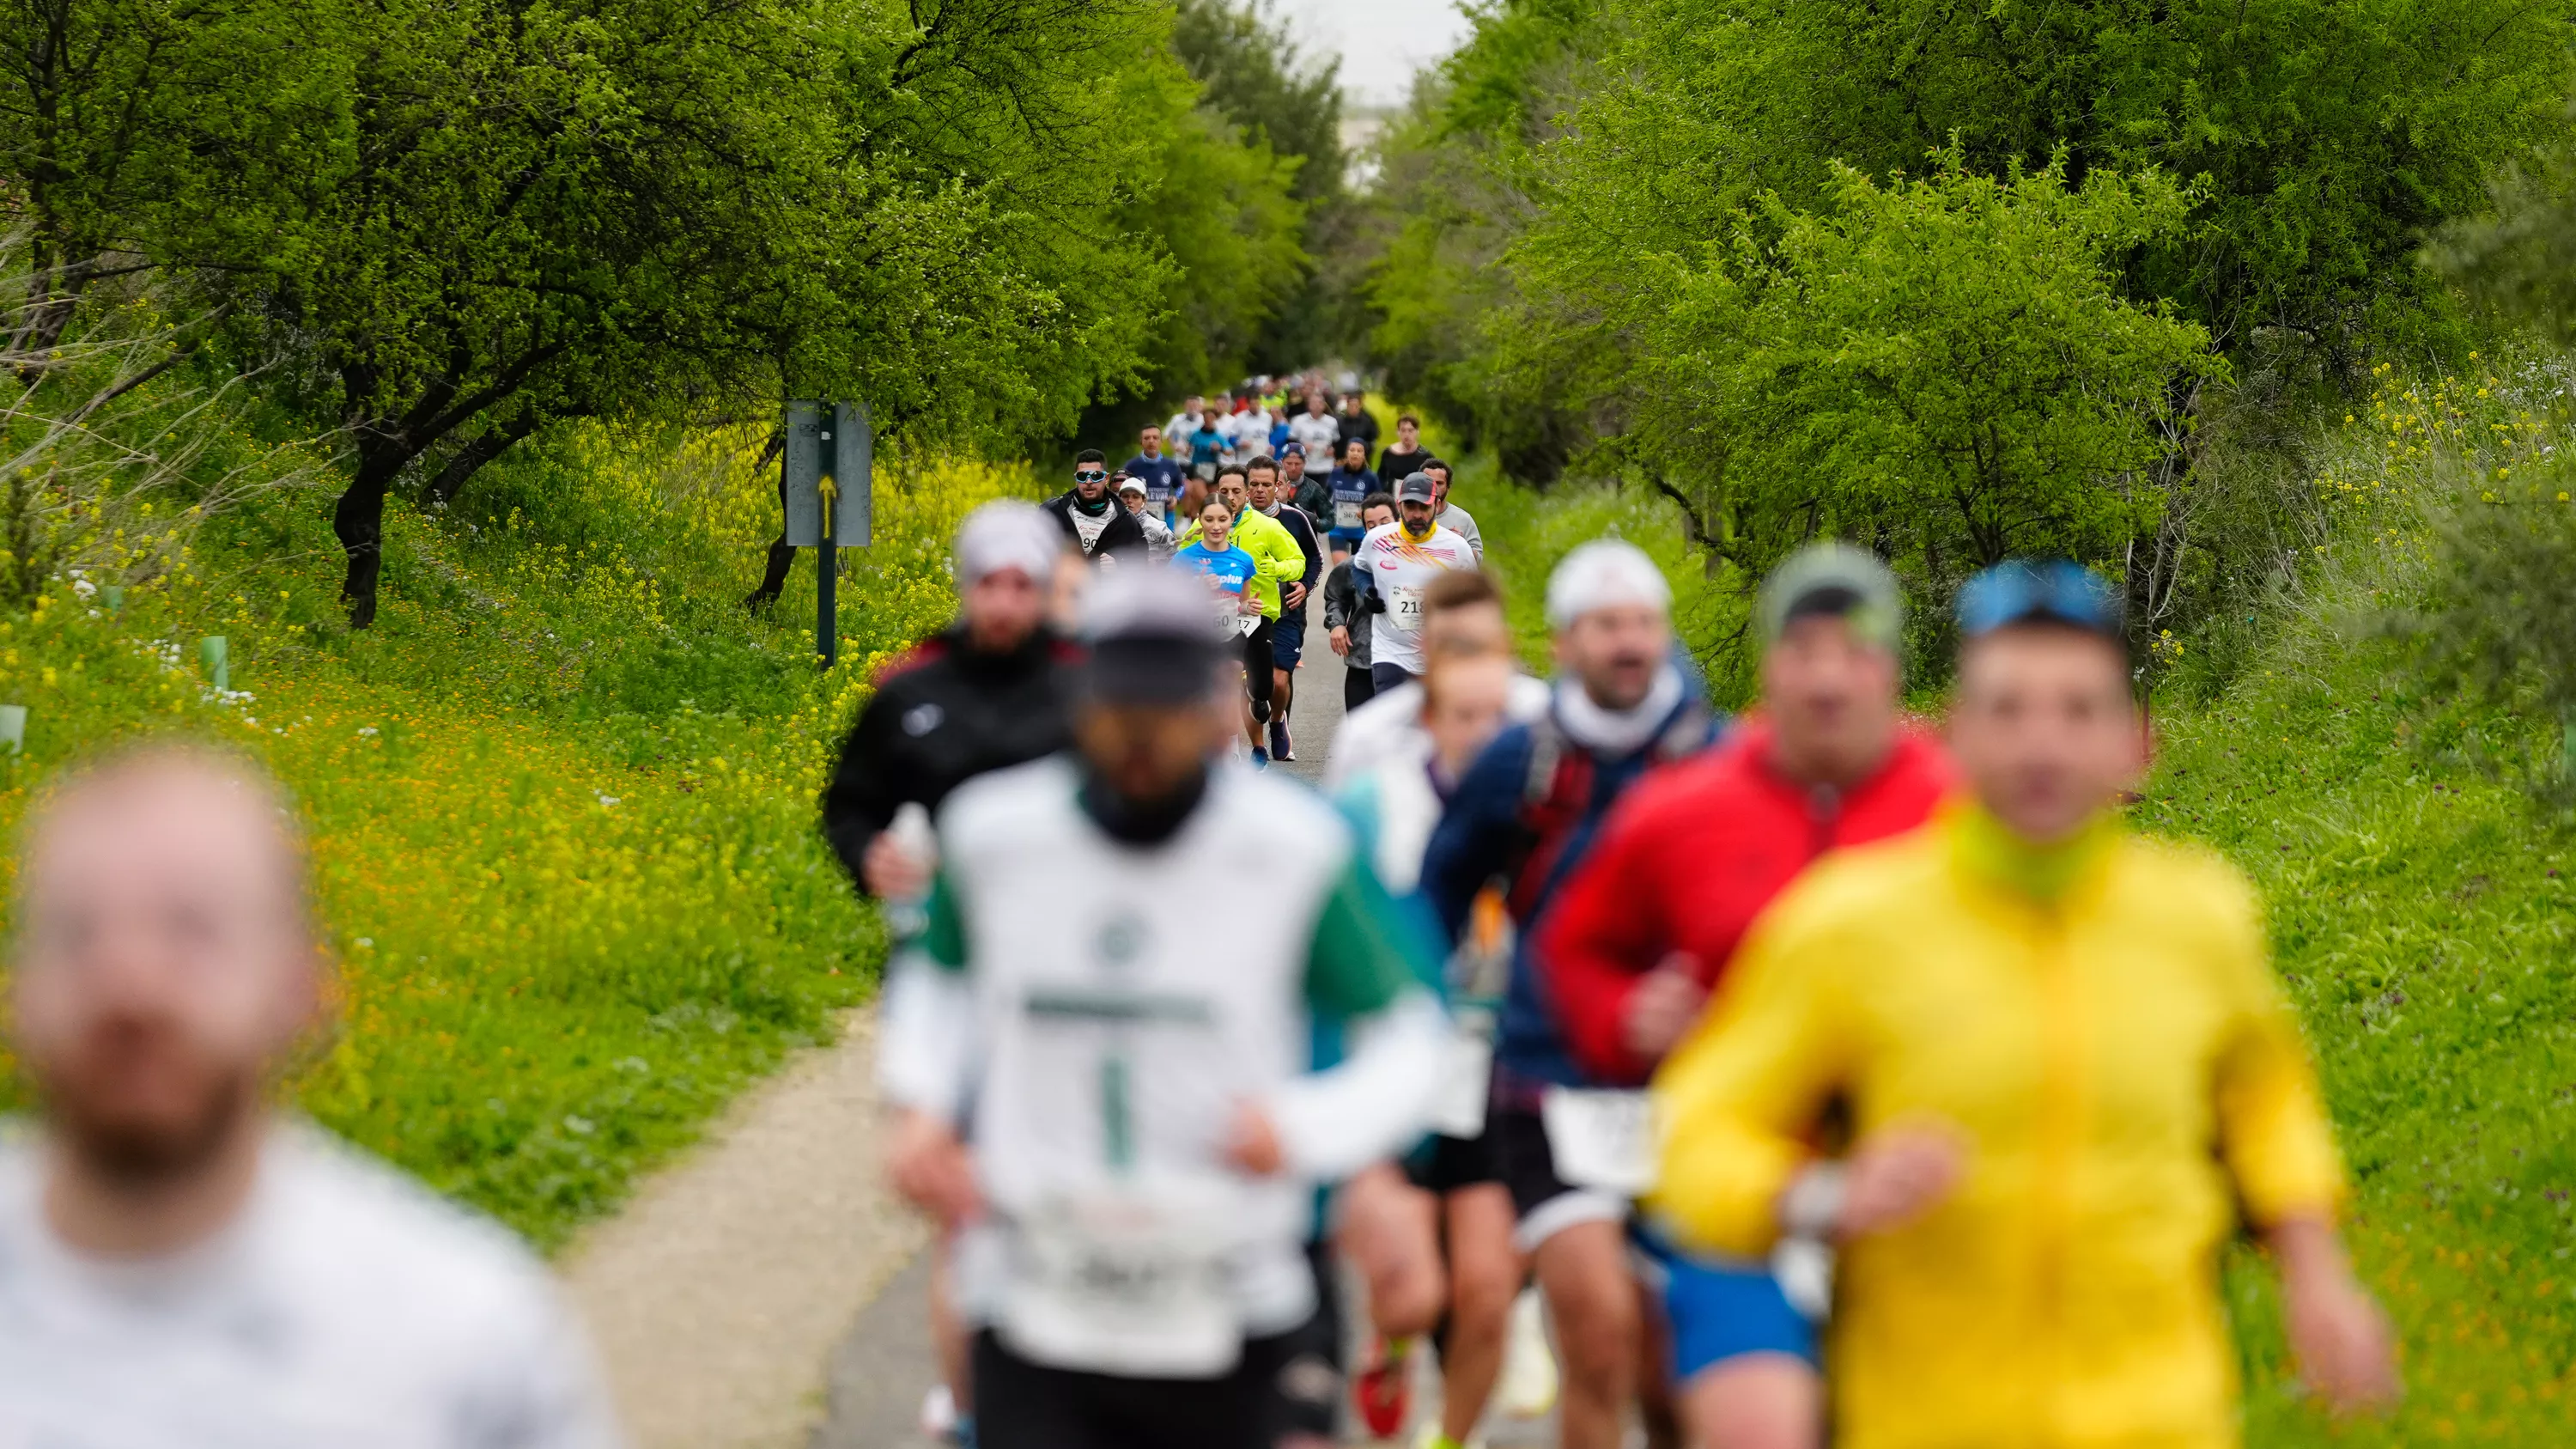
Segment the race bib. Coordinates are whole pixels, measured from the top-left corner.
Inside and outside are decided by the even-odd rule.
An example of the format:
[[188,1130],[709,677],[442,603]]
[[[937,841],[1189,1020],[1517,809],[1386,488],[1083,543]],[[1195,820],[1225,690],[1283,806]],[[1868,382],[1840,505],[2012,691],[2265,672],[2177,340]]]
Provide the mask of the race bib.
[[1422,624],[1425,587],[1420,585],[1398,585],[1390,588],[1388,614],[1400,627],[1409,630],[1418,630]]
[[1262,616],[1255,614],[1237,614],[1231,631],[1238,637],[1247,637],[1254,632],[1262,621]]
[[1360,502],[1349,502],[1337,501],[1334,505],[1334,527],[1344,530],[1358,530],[1362,525],[1362,506]]
[[1643,1091],[1595,1090],[1550,1086],[1541,1097],[1542,1121],[1557,1176],[1570,1185],[1635,1197],[1650,1189],[1656,1177],[1658,1147],[1650,1097]]
[[1213,1378],[1233,1369],[1241,1353],[1242,1331],[1225,1263],[1235,1245],[1232,1194],[1162,1184],[1154,1190],[1105,1188],[1067,1196],[1017,1221],[1018,1270],[998,1327],[1012,1350],[1043,1365],[1131,1377]]
[[1462,1019],[1449,1039],[1440,1090],[1433,1107],[1432,1126],[1439,1134],[1470,1141],[1483,1134],[1491,1085],[1492,1041],[1483,1023],[1471,1024]]
[[1087,555],[1091,554],[1111,521],[1111,516],[1105,513],[1095,518],[1073,509],[1070,513],[1082,551]]
[[1207,460],[1195,462],[1192,467],[1196,477],[1202,481],[1212,482],[1217,475],[1218,461],[1212,458]]

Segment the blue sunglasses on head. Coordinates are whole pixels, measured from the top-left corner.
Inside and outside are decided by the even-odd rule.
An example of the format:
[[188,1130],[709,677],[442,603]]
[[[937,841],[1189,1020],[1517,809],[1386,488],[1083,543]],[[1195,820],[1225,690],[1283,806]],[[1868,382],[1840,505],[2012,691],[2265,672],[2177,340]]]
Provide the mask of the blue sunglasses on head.
[[2120,598],[2100,575],[2068,559],[2037,561],[2015,560],[1996,565],[1972,577],[1961,589],[1956,599],[1956,617],[1963,636],[1973,638],[2010,625],[2037,621],[2056,622],[2118,639],[2124,638],[2124,606]]

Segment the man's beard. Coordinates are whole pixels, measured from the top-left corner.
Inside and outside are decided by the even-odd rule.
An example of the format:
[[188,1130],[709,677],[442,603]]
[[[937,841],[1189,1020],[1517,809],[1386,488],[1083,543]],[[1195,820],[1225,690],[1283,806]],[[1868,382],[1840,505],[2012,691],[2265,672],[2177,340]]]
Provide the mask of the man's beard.
[[[121,1191],[148,1193],[197,1174],[220,1154],[259,1103],[259,1082],[252,1071],[229,1071],[192,1059],[188,1066],[198,1078],[184,1111],[178,1114],[126,1111],[83,1089],[75,1074],[54,1073],[43,1085],[50,1116],[62,1147],[97,1177]],[[162,1049],[188,1052],[188,1048],[163,1042]],[[118,1070],[111,1062],[102,1069]],[[102,1070],[95,1062],[87,1070]]]

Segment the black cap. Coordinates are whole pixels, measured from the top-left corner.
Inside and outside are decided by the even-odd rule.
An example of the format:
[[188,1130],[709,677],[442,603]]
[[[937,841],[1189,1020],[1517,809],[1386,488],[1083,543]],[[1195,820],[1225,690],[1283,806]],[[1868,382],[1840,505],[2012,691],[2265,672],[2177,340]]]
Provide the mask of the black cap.
[[1408,475],[1398,483],[1396,491],[1397,502],[1418,502],[1429,504],[1436,502],[1433,480],[1419,471]]

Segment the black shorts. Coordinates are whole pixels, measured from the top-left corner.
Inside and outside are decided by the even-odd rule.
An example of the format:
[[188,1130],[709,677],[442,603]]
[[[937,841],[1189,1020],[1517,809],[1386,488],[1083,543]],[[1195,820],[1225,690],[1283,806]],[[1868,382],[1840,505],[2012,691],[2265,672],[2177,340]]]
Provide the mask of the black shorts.
[[1035,1364],[1012,1353],[987,1329],[974,1340],[972,1366],[978,1444],[987,1449],[1273,1449],[1280,1432],[1276,1382],[1294,1358],[1294,1333],[1246,1340],[1241,1360],[1229,1374],[1213,1379],[1128,1378]]
[[1557,1175],[1543,1120],[1535,1106],[1508,1105],[1499,1099],[1488,1112],[1487,1137],[1493,1141],[1502,1179],[1511,1194],[1518,1223],[1515,1240],[1523,1252],[1534,1252],[1542,1242],[1564,1227],[1594,1220],[1625,1224],[1630,1209],[1626,1200],[1611,1193],[1570,1185]]
[[1338,1439],[1340,1406],[1343,1394],[1346,1341],[1336,1262],[1328,1242],[1320,1240],[1308,1244],[1305,1251],[1315,1284],[1317,1308],[1307,1321],[1284,1336],[1289,1348],[1271,1381],[1274,1404],[1274,1431],[1277,1436],[1302,1435],[1328,1440]]
[[1492,1126],[1489,1119],[1486,1132],[1470,1140],[1435,1133],[1403,1160],[1407,1180],[1420,1189],[1440,1195],[1483,1184],[1505,1181]]

